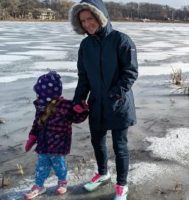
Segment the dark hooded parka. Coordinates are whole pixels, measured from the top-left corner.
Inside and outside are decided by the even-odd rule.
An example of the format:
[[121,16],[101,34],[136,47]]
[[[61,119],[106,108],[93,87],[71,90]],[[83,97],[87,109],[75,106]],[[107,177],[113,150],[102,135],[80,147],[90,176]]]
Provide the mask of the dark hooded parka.
[[70,12],[70,20],[75,31],[79,34],[85,34],[86,32],[81,25],[79,18],[80,11],[85,10],[89,10],[95,17],[99,23],[101,28],[97,30],[94,35],[87,34],[89,35],[81,42],[78,55],[78,61],[77,65],[79,78],[75,93],[74,100],[75,103],[79,103],[83,100],[86,100],[89,94],[88,102],[89,106],[89,123],[91,131],[98,131],[103,129],[107,130],[116,129],[122,129],[135,124],[136,122],[136,115],[133,94],[131,88],[138,76],[138,65],[135,45],[127,35],[118,31],[112,29],[107,10],[104,4],[101,0],[82,0],[81,2],[73,6]]

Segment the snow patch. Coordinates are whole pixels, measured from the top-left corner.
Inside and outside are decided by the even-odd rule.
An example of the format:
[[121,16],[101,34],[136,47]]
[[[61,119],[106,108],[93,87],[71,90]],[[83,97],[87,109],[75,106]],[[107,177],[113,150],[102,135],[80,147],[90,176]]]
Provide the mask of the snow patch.
[[178,166],[170,166],[163,164],[150,163],[144,162],[139,162],[141,163],[137,163],[130,166],[130,170],[128,176],[128,180],[129,184],[137,185],[141,185],[148,182],[156,181],[166,176],[167,177],[174,177],[174,175],[179,173],[180,169]]
[[154,137],[150,137],[146,138],[146,141],[150,142],[151,144],[147,149],[147,150],[152,152],[152,154],[154,157],[158,157],[163,159],[175,161],[184,165],[185,165],[189,166],[189,129],[187,128],[180,128],[178,129],[174,129],[168,130],[168,132],[166,136],[162,138]]

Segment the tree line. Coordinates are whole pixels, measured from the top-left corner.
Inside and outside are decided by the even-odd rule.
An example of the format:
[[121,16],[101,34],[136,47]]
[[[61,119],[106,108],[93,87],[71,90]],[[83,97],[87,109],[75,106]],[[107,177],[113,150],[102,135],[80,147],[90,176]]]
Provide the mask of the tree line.
[[111,18],[115,20],[145,20],[143,19],[149,20],[153,20],[168,21],[166,20],[172,21],[176,21],[174,20],[181,21],[189,21],[189,6],[183,6],[185,7],[179,9],[175,9],[167,5],[154,4],[148,3],[138,3],[132,2],[124,4],[121,4],[113,2],[109,2],[106,4],[110,14]]
[[[184,21],[189,22],[189,6],[185,6],[179,9],[173,8],[167,5],[154,4],[148,3],[138,3],[132,2],[123,4],[123,3],[110,2],[106,2],[106,5],[112,20],[128,20],[132,21],[143,20],[148,20],[171,21]],[[22,19],[27,20],[30,16],[30,19],[37,19],[37,16],[46,9],[51,9],[55,15],[55,19],[60,20],[68,20],[68,12],[70,8],[73,4],[73,2],[69,0],[0,0],[0,20],[9,20]]]

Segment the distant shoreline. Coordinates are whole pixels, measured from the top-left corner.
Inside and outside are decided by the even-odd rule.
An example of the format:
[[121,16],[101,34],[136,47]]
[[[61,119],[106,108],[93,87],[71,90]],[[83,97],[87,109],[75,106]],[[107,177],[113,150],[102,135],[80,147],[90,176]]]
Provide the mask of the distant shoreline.
[[[111,20],[111,22],[126,22],[130,23],[134,22],[143,23],[170,23],[168,24],[172,23],[175,24],[173,23],[180,24],[188,24],[189,22],[189,21],[181,21],[177,20],[173,21],[169,21],[153,20],[142,19],[140,20],[126,20],[122,19],[124,20]],[[37,20],[31,19],[33,20],[23,19],[17,19],[11,20],[13,19],[8,19],[6,20],[0,20],[0,22],[52,22],[50,23],[55,22],[69,22],[69,20],[61,19],[63,20]]]

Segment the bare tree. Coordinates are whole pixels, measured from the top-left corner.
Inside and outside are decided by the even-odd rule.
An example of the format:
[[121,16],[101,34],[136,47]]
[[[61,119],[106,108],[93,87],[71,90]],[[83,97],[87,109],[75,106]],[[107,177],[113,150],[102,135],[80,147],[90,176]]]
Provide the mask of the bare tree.
[[[180,9],[176,9],[172,8],[167,5],[154,4],[146,3],[138,3],[132,2],[123,4],[109,1],[111,2],[106,2],[106,5],[112,20],[141,20],[145,18],[152,20],[167,20],[172,21],[176,20],[185,21],[189,22],[189,6],[185,6]],[[51,8],[56,14],[56,19],[68,19],[68,12],[73,3],[72,0],[0,0],[0,19],[3,20],[11,18],[21,18],[25,19],[28,17],[29,13],[32,14],[33,19],[37,19],[40,14],[40,8]]]
[[73,4],[74,3],[68,0],[52,0],[51,3],[51,8],[56,11],[58,12],[58,17],[62,19],[68,19],[68,14],[69,10]]
[[39,3],[37,0],[20,0],[18,7],[19,13],[19,14],[21,17],[22,18],[26,18],[26,16],[27,16],[29,12],[33,12],[35,7],[40,4]]

